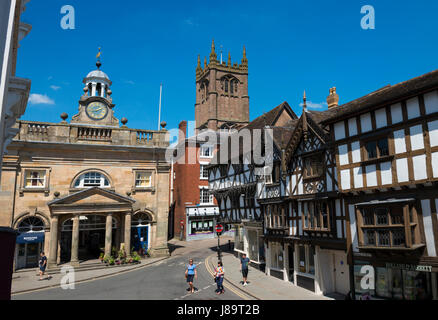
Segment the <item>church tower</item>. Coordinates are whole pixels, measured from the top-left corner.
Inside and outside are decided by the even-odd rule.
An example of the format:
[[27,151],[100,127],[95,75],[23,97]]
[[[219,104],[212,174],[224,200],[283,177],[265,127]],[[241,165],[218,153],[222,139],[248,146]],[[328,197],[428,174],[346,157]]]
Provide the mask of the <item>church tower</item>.
[[[100,58],[96,61],[97,70],[92,71],[84,78],[83,82],[85,86],[83,90],[84,92],[79,101],[79,113],[72,117],[71,123],[88,124],[111,126],[118,127],[119,125],[119,120],[114,117],[114,112],[113,108],[116,106],[112,103],[112,92],[110,88],[112,83],[107,74],[100,70],[101,66]],[[100,57],[100,53],[99,51],[98,57]]]
[[196,96],[195,113],[196,127],[197,131],[208,129],[214,130],[238,128],[249,123],[249,107],[248,84],[248,62],[245,47],[243,49],[243,57],[240,64],[232,62],[230,52],[228,55],[228,61],[218,62],[213,39],[208,65],[206,57],[204,61],[204,67],[201,67],[201,60],[199,55],[196,71]]

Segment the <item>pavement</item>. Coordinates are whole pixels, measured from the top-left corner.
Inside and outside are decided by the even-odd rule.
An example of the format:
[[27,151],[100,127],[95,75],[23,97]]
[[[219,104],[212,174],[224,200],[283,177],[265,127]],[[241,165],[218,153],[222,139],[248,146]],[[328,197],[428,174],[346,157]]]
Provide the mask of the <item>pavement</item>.
[[[217,241],[213,239],[193,242],[186,242],[174,241],[170,242],[171,257],[155,262],[143,267],[94,279],[90,278],[81,282],[76,282],[74,288],[64,289],[58,286],[19,293],[12,294],[12,300],[123,300],[241,300],[246,298],[239,290],[226,289],[224,294],[216,295],[216,286],[211,275],[207,270],[205,264],[205,259],[215,253]],[[184,276],[188,259],[193,259],[197,267],[198,273],[194,283],[197,290],[194,294],[187,292],[188,285]],[[35,275],[32,282],[40,283]],[[84,271],[84,279],[86,274],[91,275],[91,271]],[[59,283],[58,279],[52,279],[53,284]]]
[[[240,271],[240,260],[230,253],[224,253],[222,256],[222,260],[225,273],[225,287],[232,287],[242,291],[253,299],[260,300],[329,300],[342,299],[343,297],[336,295],[333,297],[329,297],[317,295],[310,291],[295,285],[289,282],[281,280],[271,276],[269,276],[257,269],[249,266],[248,285],[243,287],[243,283],[242,275]],[[208,258],[208,263],[212,271],[217,265],[217,256],[213,255]]]

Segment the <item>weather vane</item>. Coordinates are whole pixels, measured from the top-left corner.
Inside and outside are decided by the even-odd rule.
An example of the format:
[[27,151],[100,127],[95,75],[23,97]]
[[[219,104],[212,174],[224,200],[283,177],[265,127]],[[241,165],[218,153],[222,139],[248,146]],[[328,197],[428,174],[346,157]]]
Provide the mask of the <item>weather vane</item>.
[[99,69],[101,65],[100,59],[101,53],[101,47],[98,48],[99,51],[97,55],[96,54],[96,58],[97,60],[96,65],[98,68]]

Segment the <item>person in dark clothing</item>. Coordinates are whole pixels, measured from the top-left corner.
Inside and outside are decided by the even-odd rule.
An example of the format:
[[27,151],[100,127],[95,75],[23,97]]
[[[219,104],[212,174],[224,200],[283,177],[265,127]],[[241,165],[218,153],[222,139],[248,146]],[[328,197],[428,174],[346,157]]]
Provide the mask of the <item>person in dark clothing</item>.
[[[44,276],[47,265],[47,257],[46,257],[44,252],[41,252],[39,262],[39,269],[40,281],[43,280],[43,276]],[[49,277],[46,278],[49,279]]]
[[242,273],[243,279],[243,286],[247,286],[247,278],[249,269],[248,268],[250,261],[250,259],[245,255],[247,254],[243,254],[240,262],[240,269]]

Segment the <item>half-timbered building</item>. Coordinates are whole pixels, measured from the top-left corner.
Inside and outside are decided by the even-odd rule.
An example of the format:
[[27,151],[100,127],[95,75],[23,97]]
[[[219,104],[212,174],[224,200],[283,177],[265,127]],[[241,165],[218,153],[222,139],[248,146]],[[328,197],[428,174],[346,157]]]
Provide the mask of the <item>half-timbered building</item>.
[[[265,238],[267,245],[267,273],[290,282],[319,294],[329,294],[335,292],[346,294],[349,290],[349,279],[346,252],[346,235],[342,202],[337,185],[335,157],[330,142],[330,134],[321,123],[327,112],[308,111],[306,107],[306,98],[304,98],[304,108],[300,119],[290,123],[289,127],[282,128],[287,142],[282,146],[281,177],[278,182],[266,183],[259,199],[265,214]],[[332,89],[332,94],[337,94]],[[287,130],[292,133],[287,135]]]
[[[354,277],[351,289],[358,295],[369,294],[375,297],[397,299],[418,299],[437,298],[438,246],[438,100],[438,70],[393,86],[388,86],[346,104],[327,111],[327,119],[323,120],[324,125],[329,126],[330,135],[336,151],[336,164],[335,177],[339,183],[339,189],[344,199],[341,210],[346,212],[348,261]],[[367,289],[361,284],[365,271],[364,266],[372,266],[375,277],[375,289]]]
[[[244,161],[244,159],[251,159],[252,148],[247,152],[241,148],[238,161],[233,161],[231,149],[227,154],[227,158],[221,158],[221,152],[218,152],[209,169],[209,178],[210,188],[217,199],[221,216],[224,223],[232,223],[235,228],[235,243],[234,248],[235,254],[239,256],[244,253],[249,257],[253,266],[263,269],[265,264],[265,247],[263,237],[263,217],[258,198],[258,194],[262,189],[267,177],[276,180],[279,175],[279,170],[274,170],[273,174],[263,175],[264,164]],[[257,143],[263,144],[263,139],[256,141],[254,131],[284,125],[297,117],[288,104],[285,102],[254,120],[242,129],[230,135],[229,140],[233,140],[233,135],[239,135],[244,129],[251,133],[253,147]],[[268,157],[275,157],[276,163],[281,157],[274,145],[275,153],[264,155]],[[266,159],[266,162],[272,162],[272,159]]]

